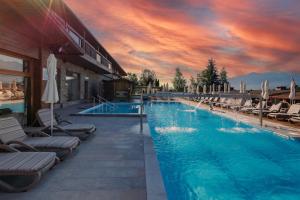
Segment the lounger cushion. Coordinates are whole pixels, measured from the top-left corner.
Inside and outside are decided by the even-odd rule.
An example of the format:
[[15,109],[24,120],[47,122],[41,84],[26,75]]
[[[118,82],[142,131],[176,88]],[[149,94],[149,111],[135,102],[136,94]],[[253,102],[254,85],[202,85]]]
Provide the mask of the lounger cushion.
[[75,137],[65,136],[56,136],[54,137],[28,137],[24,140],[21,142],[23,142],[34,147],[38,149],[72,149],[77,147],[80,142],[79,138]]
[[292,117],[290,120],[291,122],[298,123],[300,122],[300,117]]
[[56,156],[56,154],[51,152],[15,152],[13,153],[0,153],[0,175],[29,175],[34,174],[41,171],[45,168],[49,167],[49,165],[54,165]]
[[58,126],[61,127],[66,130],[76,132],[76,131],[81,132],[88,132],[93,131],[95,130],[95,126],[91,124],[79,124],[75,123],[77,124],[69,124],[62,126]]
[[[54,125],[71,132],[92,132],[96,130],[95,126],[92,124],[76,124],[60,125],[59,124],[54,118]],[[43,126],[50,126],[51,118],[51,114],[49,109],[40,109],[37,113],[37,117],[39,121],[39,123]]]

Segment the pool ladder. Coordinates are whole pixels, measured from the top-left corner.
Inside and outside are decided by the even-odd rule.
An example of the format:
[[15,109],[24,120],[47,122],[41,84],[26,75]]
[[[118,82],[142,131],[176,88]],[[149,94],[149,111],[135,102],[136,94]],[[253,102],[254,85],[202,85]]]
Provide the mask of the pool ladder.
[[[102,104],[101,108],[101,112],[109,112],[107,111],[111,112],[116,110],[117,106],[113,103],[102,97],[98,95],[97,97],[94,97],[94,106],[97,99],[98,103],[98,105]],[[103,104],[104,103],[106,104]]]

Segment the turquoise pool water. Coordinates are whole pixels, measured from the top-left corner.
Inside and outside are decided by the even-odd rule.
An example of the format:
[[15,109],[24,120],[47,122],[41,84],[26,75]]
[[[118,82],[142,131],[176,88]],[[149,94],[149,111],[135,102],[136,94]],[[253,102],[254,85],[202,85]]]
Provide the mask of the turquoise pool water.
[[24,108],[24,103],[22,102],[18,103],[14,103],[8,104],[10,103],[0,104],[0,109],[7,108],[11,109],[13,112],[18,113],[24,113],[25,107]]
[[89,109],[80,112],[80,114],[139,114],[140,110],[140,104],[138,103],[118,103],[108,104],[104,103],[99,105],[98,105]]
[[165,186],[167,191],[168,199],[173,200],[204,200],[208,199],[233,200],[249,199],[270,200],[300,200],[300,142],[283,138],[269,131],[234,121],[228,118],[221,117],[210,112],[199,109],[195,111],[193,107],[178,103],[149,103],[146,107],[148,121],[156,149]]

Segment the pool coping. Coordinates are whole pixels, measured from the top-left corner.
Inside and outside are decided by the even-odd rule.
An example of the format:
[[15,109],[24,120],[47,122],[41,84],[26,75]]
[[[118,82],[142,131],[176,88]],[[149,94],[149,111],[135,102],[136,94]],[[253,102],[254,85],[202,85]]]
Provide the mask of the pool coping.
[[[139,108],[139,112],[135,113],[85,113],[90,110],[96,109],[96,107],[99,107],[105,105],[103,104],[98,104],[100,105],[95,105],[81,111],[77,113],[73,113],[69,115],[74,116],[87,116],[94,117],[92,116],[105,117],[145,117],[147,116],[146,113],[140,113],[140,109]],[[132,104],[141,105],[138,103],[128,103],[123,102],[121,103],[115,103],[118,104]]]
[[[211,112],[214,114],[231,119],[235,121],[236,121],[237,116],[239,117],[238,121],[245,123],[247,123],[251,125],[259,128],[263,128],[273,132],[279,136],[284,137],[290,139],[300,139],[300,131],[295,129],[296,128],[289,127],[285,125],[274,122],[264,120],[263,122],[263,126],[260,126],[259,121],[257,117],[256,118],[252,116],[244,115],[240,113],[233,112],[230,110],[226,110],[214,107],[214,111],[211,111],[209,105],[201,104],[197,104],[200,102],[194,102],[182,99],[177,99],[174,101],[181,103],[200,109],[203,109]],[[199,105],[199,107],[196,106]]]
[[[98,116],[103,117],[141,117],[141,114],[127,113],[105,113],[107,114],[101,113],[73,113],[69,115],[74,116],[85,116],[100,117]],[[146,114],[142,114],[142,117],[147,117],[147,115]]]
[[145,170],[146,182],[147,200],[167,200],[167,196],[162,176],[156,152],[154,146],[153,138],[152,138],[149,126],[147,121],[146,120],[143,124],[143,129],[142,133],[144,137],[144,154]]

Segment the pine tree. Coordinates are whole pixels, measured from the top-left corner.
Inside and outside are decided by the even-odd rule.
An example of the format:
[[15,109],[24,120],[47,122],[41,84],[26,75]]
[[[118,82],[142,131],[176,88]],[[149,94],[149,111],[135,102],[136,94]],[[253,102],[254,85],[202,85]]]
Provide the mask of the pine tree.
[[175,76],[172,82],[173,82],[173,86],[175,91],[182,92],[184,91],[184,87],[186,86],[186,81],[183,76],[179,68],[176,68],[176,71]]
[[220,72],[220,84],[228,83],[227,74],[227,72],[225,68],[223,67]]
[[199,81],[204,85],[209,85],[216,84],[216,86],[219,82],[219,77],[216,66],[215,60],[211,59],[208,60],[208,66],[207,64],[206,69],[204,69],[199,77]]

